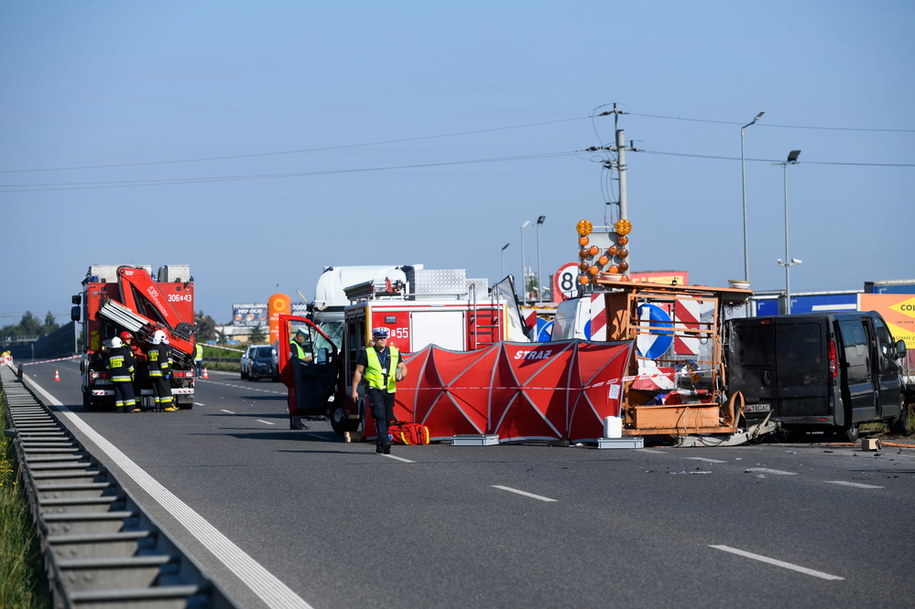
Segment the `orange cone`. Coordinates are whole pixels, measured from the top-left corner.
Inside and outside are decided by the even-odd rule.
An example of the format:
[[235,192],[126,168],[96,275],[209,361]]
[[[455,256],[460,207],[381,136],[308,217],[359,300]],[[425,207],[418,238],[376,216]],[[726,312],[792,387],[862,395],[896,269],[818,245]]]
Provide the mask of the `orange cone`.
[[55,370],[54,381],[60,381],[59,371],[57,370]]
[[203,369],[202,379],[208,379],[208,374],[207,369],[205,366]]

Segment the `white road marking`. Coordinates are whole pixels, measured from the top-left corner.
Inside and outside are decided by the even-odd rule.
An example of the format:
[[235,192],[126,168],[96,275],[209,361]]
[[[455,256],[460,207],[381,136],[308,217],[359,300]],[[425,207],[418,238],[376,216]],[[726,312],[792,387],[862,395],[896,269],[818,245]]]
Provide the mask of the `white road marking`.
[[255,421],[258,422],[259,422],[264,424],[273,426],[275,423],[268,421],[260,419],[259,419]]
[[192,403],[196,406],[205,406],[205,404],[200,402],[194,402]]
[[523,491],[521,490],[499,485],[492,485],[494,488],[502,490],[524,496],[546,502],[555,502],[558,500]]
[[723,545],[710,545],[709,547],[741,556],[805,574],[827,580],[833,581],[844,580],[845,578],[819,571],[775,559],[768,557]]
[[233,411],[228,410],[224,409],[222,409],[219,411],[229,414],[235,414],[235,412]]
[[265,393],[279,395],[286,395],[287,391],[280,391],[276,390],[259,388],[254,386],[248,385],[242,385],[226,382],[211,382],[211,384],[224,386],[231,387],[238,389],[242,389],[252,391]]
[[745,472],[766,473],[774,475],[797,475],[797,472],[792,472],[781,470],[766,468],[748,468]]
[[719,460],[715,459],[699,457],[686,457],[686,459],[699,461],[711,463],[725,463],[726,461]]
[[641,448],[643,449],[639,449],[639,452],[644,452],[656,454],[666,454],[666,451],[663,451],[651,449]]
[[386,455],[382,455],[388,458],[394,459],[405,463],[414,463],[414,461],[400,457],[392,454],[388,454]]
[[885,488],[882,486],[872,485],[868,484],[860,483],[845,481],[825,481],[828,483],[833,484],[853,487],[857,488],[872,489],[876,489]]
[[73,412],[36,383],[32,385],[65,417],[91,441],[164,508],[241,581],[246,585],[271,609],[312,609],[314,608],[259,563],[242,550],[200,515],[173,494]]

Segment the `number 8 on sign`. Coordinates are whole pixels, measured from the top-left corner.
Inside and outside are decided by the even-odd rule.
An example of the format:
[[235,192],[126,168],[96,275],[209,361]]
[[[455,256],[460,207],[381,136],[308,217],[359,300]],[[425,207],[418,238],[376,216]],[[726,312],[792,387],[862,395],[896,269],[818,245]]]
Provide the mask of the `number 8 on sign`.
[[580,272],[579,267],[577,263],[567,263],[559,268],[553,278],[553,289],[554,299],[567,300],[578,296],[578,283],[577,279]]

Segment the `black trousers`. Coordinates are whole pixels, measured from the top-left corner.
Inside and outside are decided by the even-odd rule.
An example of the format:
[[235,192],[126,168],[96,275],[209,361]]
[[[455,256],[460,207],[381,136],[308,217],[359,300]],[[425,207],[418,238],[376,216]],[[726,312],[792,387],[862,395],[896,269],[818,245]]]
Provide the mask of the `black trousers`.
[[372,388],[368,388],[366,393],[368,397],[372,414],[375,421],[376,435],[376,445],[380,447],[390,442],[388,431],[388,427],[389,421],[393,420],[393,411],[395,394],[382,390]]

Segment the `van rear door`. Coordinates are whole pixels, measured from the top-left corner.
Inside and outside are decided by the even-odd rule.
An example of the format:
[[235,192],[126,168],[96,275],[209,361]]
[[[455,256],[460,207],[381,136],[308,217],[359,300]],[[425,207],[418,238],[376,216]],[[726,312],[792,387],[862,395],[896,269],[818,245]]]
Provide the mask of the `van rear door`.
[[819,418],[830,416],[830,381],[828,373],[827,348],[828,330],[825,317],[766,317],[739,319],[729,322],[731,328],[728,341],[728,370],[730,392],[741,391],[745,397],[748,419],[766,413],[771,408],[774,417],[788,423],[813,423],[814,420],[797,420],[810,417]]
[[746,404],[745,408],[748,418],[752,418],[764,416],[773,409],[778,399],[775,361],[775,325],[772,319],[750,318],[729,321],[729,336],[727,348],[727,361],[728,383],[731,392],[739,391],[743,393]]
[[776,319],[776,347],[775,352],[778,381],[778,400],[777,415],[786,422],[792,418],[823,417],[831,416],[830,407],[830,383],[827,348],[829,336],[827,318],[818,317],[785,317]]

